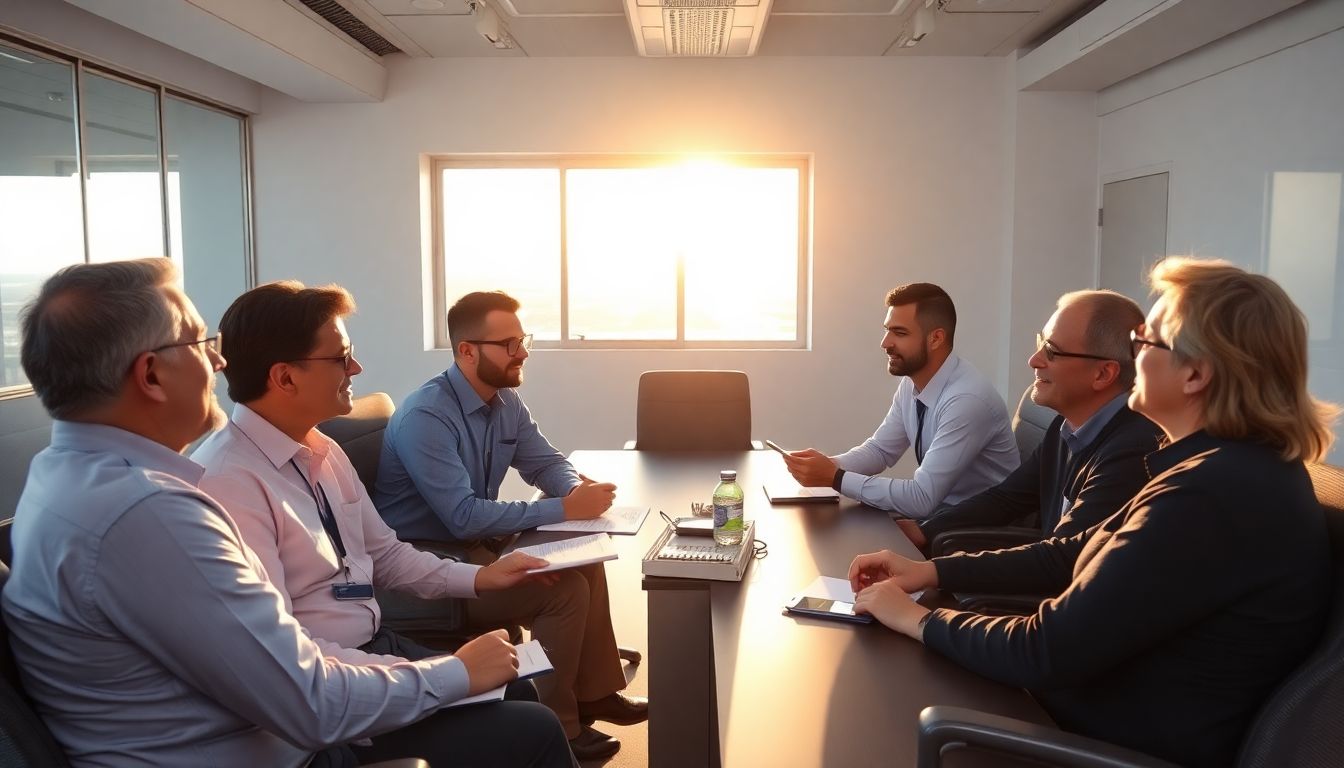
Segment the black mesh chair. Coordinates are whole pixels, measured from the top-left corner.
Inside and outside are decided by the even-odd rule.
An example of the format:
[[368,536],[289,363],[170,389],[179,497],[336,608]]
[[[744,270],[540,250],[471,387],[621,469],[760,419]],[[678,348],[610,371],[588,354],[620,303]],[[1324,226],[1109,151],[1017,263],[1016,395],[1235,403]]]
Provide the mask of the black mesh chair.
[[[1334,588],[1327,625],[1315,649],[1298,669],[1288,676],[1262,707],[1245,736],[1236,763],[1237,768],[1274,768],[1282,765],[1297,768],[1334,768],[1344,753],[1344,728],[1339,727],[1339,716],[1344,710],[1344,468],[1320,464],[1309,466],[1317,497],[1326,515],[1333,562]],[[920,716],[918,768],[931,768],[942,764],[944,752],[952,754],[963,748],[994,751],[1015,758],[1038,761],[1051,765],[1108,768],[1170,766],[1165,761],[1092,739],[1033,724],[959,707],[932,706],[924,709]]]
[[716,450],[758,450],[764,447],[751,439],[751,408],[748,376],[740,371],[696,370],[645,371],[639,378],[636,429],[636,439],[626,443],[625,449],[667,451]]

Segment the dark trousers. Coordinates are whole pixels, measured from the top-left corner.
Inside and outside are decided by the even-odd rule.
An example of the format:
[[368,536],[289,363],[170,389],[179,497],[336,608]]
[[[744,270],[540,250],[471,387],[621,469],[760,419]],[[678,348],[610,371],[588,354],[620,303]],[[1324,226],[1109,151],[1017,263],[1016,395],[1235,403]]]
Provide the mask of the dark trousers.
[[[401,758],[423,758],[434,768],[445,766],[516,766],[530,768],[578,768],[563,730],[554,712],[539,703],[535,689],[530,681],[515,681],[506,687],[505,701],[470,705],[440,710],[408,726],[373,737],[371,746],[345,745],[328,749],[315,756],[310,768],[349,768],[354,765]],[[413,661],[443,654],[381,628],[373,639],[359,648],[365,652],[400,656]]]

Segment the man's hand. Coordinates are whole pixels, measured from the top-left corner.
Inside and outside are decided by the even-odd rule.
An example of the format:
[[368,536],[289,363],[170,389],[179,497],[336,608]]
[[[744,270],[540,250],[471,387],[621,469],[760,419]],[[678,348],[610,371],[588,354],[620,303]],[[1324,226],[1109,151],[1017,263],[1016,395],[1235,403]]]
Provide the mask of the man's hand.
[[563,501],[564,516],[566,520],[592,519],[598,517],[612,505],[616,488],[613,483],[598,483],[580,474],[581,482],[570,491]]
[[799,484],[806,487],[830,487],[833,481],[837,466],[828,456],[814,449],[810,448],[781,454],[790,473]]
[[929,610],[917,604],[893,578],[870,586],[857,593],[854,608],[855,614],[870,614],[882,624],[893,630],[904,634],[917,640],[921,640],[919,622]]
[[887,549],[875,553],[860,555],[851,564],[848,575],[851,588],[856,594],[871,586],[888,581],[893,582],[899,590],[908,593],[937,586],[937,571],[930,561],[915,561],[896,555]]
[[[477,593],[499,590],[511,587],[529,578],[528,570],[544,567],[549,561],[521,552],[514,551],[478,570],[475,577],[474,588]],[[549,574],[536,574],[536,577],[553,575]]]
[[924,534],[916,521],[909,519],[903,518],[896,520],[898,527],[917,548],[924,550],[928,543],[928,539]]
[[454,655],[463,663],[467,670],[469,681],[468,695],[476,695],[500,686],[516,678],[518,665],[516,648],[509,642],[507,630],[500,629],[479,636],[460,647]]

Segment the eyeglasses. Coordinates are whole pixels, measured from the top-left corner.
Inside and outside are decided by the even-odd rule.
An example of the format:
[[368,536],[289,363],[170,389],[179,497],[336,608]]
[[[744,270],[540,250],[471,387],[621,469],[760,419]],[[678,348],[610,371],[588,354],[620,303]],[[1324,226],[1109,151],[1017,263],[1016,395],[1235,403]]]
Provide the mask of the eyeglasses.
[[345,355],[335,356],[305,357],[292,360],[289,362],[316,361],[329,361],[340,362],[345,370],[350,370],[354,357],[354,347],[352,343]]
[[193,341],[178,342],[162,345],[149,351],[155,353],[166,349],[185,346],[191,346],[205,344],[209,351],[213,352],[218,355],[222,347],[222,331],[213,336]]
[[1139,336],[1137,330],[1131,330],[1130,334],[1131,348],[1131,354],[1136,359],[1140,351],[1143,346],[1150,346],[1169,351],[1173,350],[1168,344],[1160,341],[1147,339]]
[[520,348],[529,351],[531,350],[533,342],[533,334],[527,334],[520,337],[501,340],[465,340],[469,343],[480,345],[488,345],[504,347],[506,354],[512,357],[517,355]]
[[1062,351],[1051,341],[1045,338],[1040,333],[1036,333],[1037,350],[1043,352],[1047,360],[1053,362],[1057,357],[1089,359],[1104,361],[1111,361],[1112,358],[1096,355],[1081,353],[1074,353]]

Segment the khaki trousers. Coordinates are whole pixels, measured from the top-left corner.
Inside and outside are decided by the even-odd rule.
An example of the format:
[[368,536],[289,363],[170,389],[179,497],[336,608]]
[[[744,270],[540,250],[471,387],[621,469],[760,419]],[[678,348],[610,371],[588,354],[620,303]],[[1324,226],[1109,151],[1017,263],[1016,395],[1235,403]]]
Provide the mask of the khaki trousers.
[[[465,601],[468,628],[482,631],[508,624],[519,624],[529,629],[533,638],[539,641],[554,666],[554,672],[534,679],[541,701],[558,715],[568,738],[575,738],[580,731],[577,703],[600,699],[627,686],[612,626],[605,568],[599,564],[554,572],[561,578],[557,584],[549,586],[535,582],[527,582],[505,590],[482,594],[478,599]],[[484,546],[468,550],[468,562],[486,566],[498,557]]]

